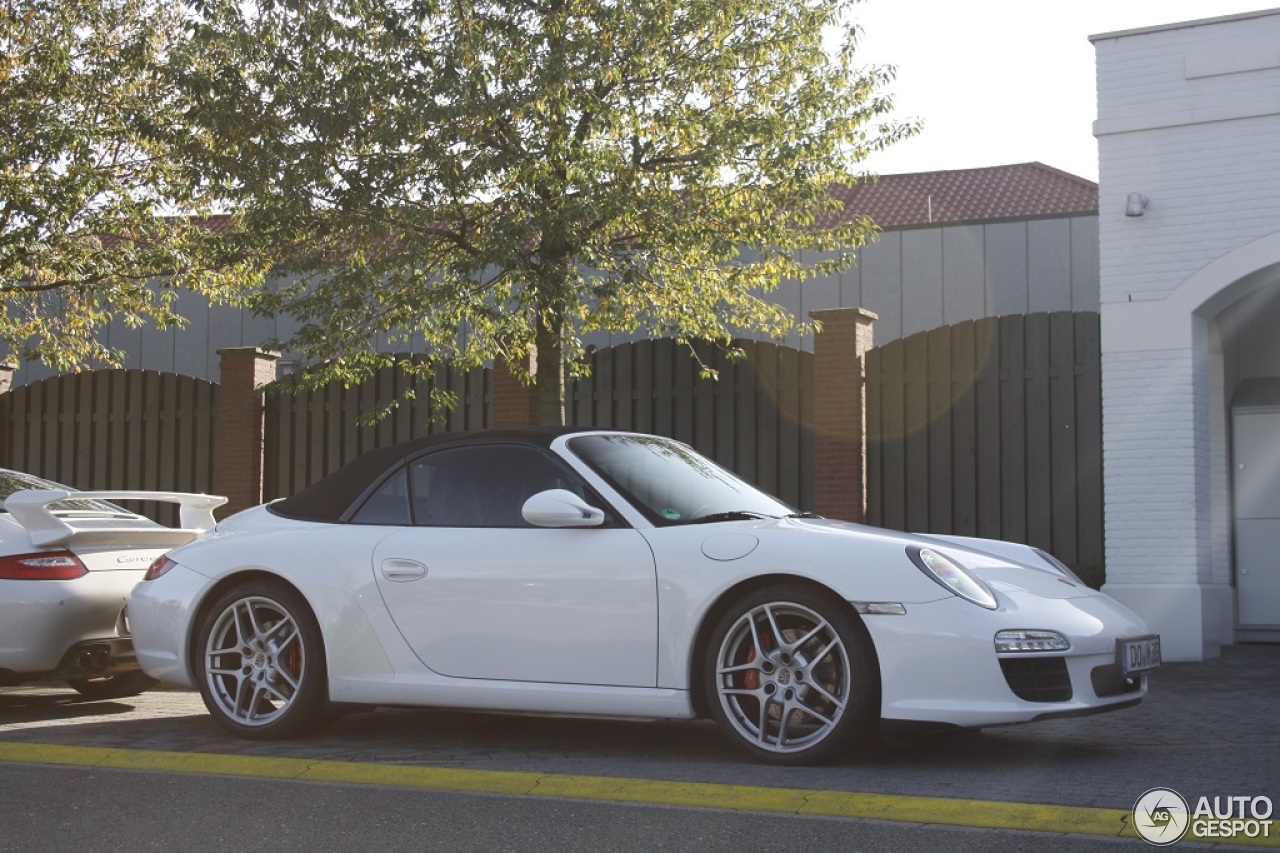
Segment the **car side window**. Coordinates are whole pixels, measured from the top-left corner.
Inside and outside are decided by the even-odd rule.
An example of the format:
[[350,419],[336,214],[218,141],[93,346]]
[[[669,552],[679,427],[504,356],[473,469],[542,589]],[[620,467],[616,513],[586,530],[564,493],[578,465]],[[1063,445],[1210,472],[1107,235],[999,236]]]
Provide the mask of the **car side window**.
[[410,505],[407,474],[403,470],[393,476],[368,498],[357,512],[351,517],[351,522],[357,524],[384,525],[411,525]]
[[441,450],[420,458],[409,466],[409,479],[411,484],[414,524],[422,526],[511,528],[531,527],[522,516],[523,503],[534,493],[562,487],[582,496],[585,491],[578,477],[562,463],[540,449],[519,445],[500,445],[496,444]]

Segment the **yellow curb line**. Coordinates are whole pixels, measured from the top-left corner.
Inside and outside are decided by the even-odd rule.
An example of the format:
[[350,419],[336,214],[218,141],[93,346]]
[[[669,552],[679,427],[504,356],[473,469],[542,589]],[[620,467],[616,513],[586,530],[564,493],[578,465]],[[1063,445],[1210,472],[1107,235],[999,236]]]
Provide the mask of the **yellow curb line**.
[[[600,801],[666,805],[972,827],[1137,838],[1127,810],[881,794],[523,772],[477,770],[287,758],[0,742],[0,761],[104,768],[333,782]],[[1244,838],[1217,841],[1280,848],[1280,838]]]

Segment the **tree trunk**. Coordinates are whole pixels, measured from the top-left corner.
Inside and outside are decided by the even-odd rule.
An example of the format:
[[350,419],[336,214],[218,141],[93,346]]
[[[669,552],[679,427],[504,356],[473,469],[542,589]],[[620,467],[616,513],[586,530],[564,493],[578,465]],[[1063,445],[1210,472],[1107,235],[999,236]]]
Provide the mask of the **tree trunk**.
[[535,423],[539,425],[565,425],[565,390],[563,357],[559,331],[548,328],[540,321],[535,340]]

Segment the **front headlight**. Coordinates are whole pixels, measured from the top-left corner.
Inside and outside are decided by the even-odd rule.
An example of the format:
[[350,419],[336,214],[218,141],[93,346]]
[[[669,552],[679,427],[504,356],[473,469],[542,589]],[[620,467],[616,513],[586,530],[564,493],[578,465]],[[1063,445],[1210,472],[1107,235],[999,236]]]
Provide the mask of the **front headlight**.
[[907,549],[908,555],[914,564],[929,577],[942,586],[957,595],[987,609],[996,609],[998,605],[995,595],[985,583],[957,562],[932,549],[913,546]]

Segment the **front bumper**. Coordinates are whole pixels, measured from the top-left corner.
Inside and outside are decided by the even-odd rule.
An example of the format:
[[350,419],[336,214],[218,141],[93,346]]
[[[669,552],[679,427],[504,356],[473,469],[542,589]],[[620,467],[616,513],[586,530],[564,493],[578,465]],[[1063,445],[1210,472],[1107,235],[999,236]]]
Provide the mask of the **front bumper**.
[[191,611],[214,583],[211,579],[179,564],[170,569],[161,579],[138,583],[129,599],[129,614],[135,652],[140,667],[149,675],[160,680],[188,687],[195,687],[195,680],[190,666],[189,631],[194,622]]
[[[1150,633],[1140,619],[1118,603],[1099,595],[1068,599],[1045,599],[1037,596],[1001,593],[999,610],[989,611],[957,598],[907,606],[907,614],[863,616],[879,656],[882,685],[882,717],[886,720],[980,727],[1102,712],[1127,707],[1141,701],[1148,687],[1144,676],[1125,679],[1117,666],[1116,641]],[[1071,648],[1065,652],[996,654],[993,638],[998,631],[1013,629],[1055,630],[1070,640]]]

